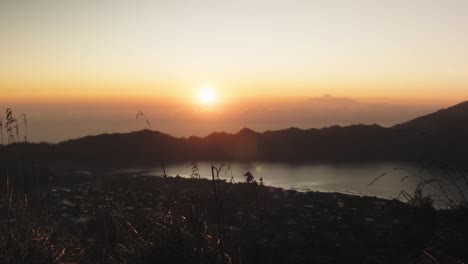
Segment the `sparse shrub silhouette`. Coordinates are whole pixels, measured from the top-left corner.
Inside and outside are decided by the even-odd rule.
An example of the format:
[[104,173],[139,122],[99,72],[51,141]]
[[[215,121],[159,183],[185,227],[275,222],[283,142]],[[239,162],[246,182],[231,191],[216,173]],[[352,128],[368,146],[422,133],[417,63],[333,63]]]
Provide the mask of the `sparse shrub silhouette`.
[[[224,167],[228,164],[223,163],[217,167],[211,162],[211,166],[212,180],[213,186],[214,200],[216,204],[216,209],[218,232],[219,243],[220,249],[220,253],[222,260],[222,264],[226,263],[225,258],[225,237],[224,216],[224,212],[222,194],[221,187],[221,181],[219,176]],[[227,169],[230,169],[229,165]]]
[[9,215],[8,229],[4,228],[4,224],[0,229],[0,262],[5,264],[52,263],[64,263],[68,257],[72,257],[72,252],[68,252],[67,250],[56,245],[54,239],[55,229],[41,224],[35,219],[29,215],[27,197],[23,198],[17,204],[9,206],[15,209],[15,213]]
[[[4,136],[3,129],[7,130],[6,131],[7,139],[7,143],[10,144],[15,142],[15,137],[18,144],[20,141],[20,131],[18,119],[14,117],[14,115],[11,107],[6,109],[5,114],[6,112],[6,116],[5,120],[3,120],[3,116],[0,116],[0,129],[1,145],[4,145]],[[25,131],[24,138],[23,137],[24,142],[27,142],[27,118],[25,113],[23,113],[19,116],[21,117],[24,125],[24,133]]]
[[[7,132],[8,140],[8,144],[9,144],[13,143],[15,139],[15,133],[16,131],[16,135],[19,142],[19,130],[18,123],[17,119],[13,116],[13,113],[11,108],[7,108],[6,111],[6,122],[5,127]],[[14,133],[13,129],[15,129],[15,131]]]
[[140,110],[137,112],[136,119],[137,119],[141,117],[142,118],[145,120],[148,126],[149,130],[152,130],[150,123],[148,119],[144,113]]
[[25,142],[29,141],[27,139],[27,133],[28,129],[27,122],[27,117],[25,113],[23,113],[19,116],[22,118],[24,126],[24,142]]
[[198,163],[195,161],[190,164],[191,172],[191,178],[197,178],[199,179],[201,177],[199,167],[198,168]]
[[3,116],[0,115],[0,133],[1,141],[1,145],[4,145],[3,129]]
[[219,257],[216,239],[208,234],[206,228],[206,224],[203,219],[199,219],[198,225],[196,228],[179,212],[169,210],[165,213],[155,216],[147,220],[145,224],[140,224],[140,227],[136,227],[124,220],[118,221],[118,228],[120,231],[120,238],[114,248],[114,253],[109,259],[109,263],[205,263],[218,263]]
[[243,175],[245,178],[246,183],[253,183],[254,179],[254,177],[250,171],[246,171],[248,172],[244,173],[244,175]]
[[[412,195],[404,190],[401,191],[397,198],[403,197],[406,200],[413,206],[426,208],[433,207],[435,202],[443,205],[448,208],[457,209],[468,209],[468,203],[467,197],[468,193],[468,181],[464,171],[457,167],[452,167],[445,163],[439,163],[435,161],[431,161],[430,163],[424,165],[416,172],[411,172],[404,168],[395,168],[376,177],[368,186],[372,185],[382,178],[388,176],[397,171],[402,171],[408,173],[400,179],[402,182],[411,178],[419,180],[419,181]],[[424,195],[424,191],[429,185],[436,190],[439,194],[432,194]],[[436,175],[433,170],[439,170]]]

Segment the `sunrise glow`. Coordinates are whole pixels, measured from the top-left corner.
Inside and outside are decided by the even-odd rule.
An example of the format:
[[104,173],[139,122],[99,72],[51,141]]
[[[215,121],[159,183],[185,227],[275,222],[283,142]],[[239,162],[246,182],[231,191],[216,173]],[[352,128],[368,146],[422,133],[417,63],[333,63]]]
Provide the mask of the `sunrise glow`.
[[204,87],[201,87],[199,91],[198,92],[198,100],[201,104],[206,105],[211,105],[217,102],[217,94],[215,90],[211,87],[207,86]]

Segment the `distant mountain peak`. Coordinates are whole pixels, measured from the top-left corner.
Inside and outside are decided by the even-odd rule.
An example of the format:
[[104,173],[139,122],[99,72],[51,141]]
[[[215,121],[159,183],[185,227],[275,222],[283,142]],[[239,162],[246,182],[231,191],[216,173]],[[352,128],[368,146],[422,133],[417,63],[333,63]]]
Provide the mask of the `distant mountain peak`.
[[225,132],[221,131],[223,132],[213,132],[211,133],[206,137],[211,138],[222,137],[229,136],[229,134]]
[[255,135],[258,133],[253,130],[249,128],[245,127],[244,128],[240,130],[240,131],[235,134],[238,135]]

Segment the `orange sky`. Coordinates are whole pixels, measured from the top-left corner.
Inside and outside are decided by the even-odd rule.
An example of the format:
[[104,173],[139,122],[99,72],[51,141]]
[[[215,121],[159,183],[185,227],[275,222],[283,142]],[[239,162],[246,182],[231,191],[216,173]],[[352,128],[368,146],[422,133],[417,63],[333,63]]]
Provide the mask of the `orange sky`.
[[220,98],[228,100],[282,96],[310,97],[326,94],[364,98],[380,98],[459,101],[468,98],[468,17],[468,2],[453,0],[378,1],[364,0],[355,2],[341,1],[205,1],[47,1],[4,2],[0,3],[0,30],[2,37],[0,44],[0,92],[4,98],[29,99],[57,99],[117,97],[170,97],[181,101],[190,100],[200,86],[210,84],[217,88]]

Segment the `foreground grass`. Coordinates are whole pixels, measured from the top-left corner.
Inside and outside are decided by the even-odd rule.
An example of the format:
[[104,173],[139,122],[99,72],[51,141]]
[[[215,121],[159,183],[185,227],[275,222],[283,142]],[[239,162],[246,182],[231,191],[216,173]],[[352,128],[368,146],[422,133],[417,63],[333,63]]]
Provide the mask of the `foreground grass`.
[[431,209],[415,208],[401,202],[333,193],[302,193],[246,183],[233,184],[222,181],[216,181],[217,200],[214,195],[213,182],[203,179],[163,178],[129,174],[101,176],[97,175],[63,175],[44,185],[15,195],[11,209],[7,195],[2,199],[2,222],[0,228],[0,263],[7,263],[430,263],[435,260],[441,263],[453,263],[467,259],[466,252],[459,247],[467,242],[466,214],[456,211],[437,212]]

